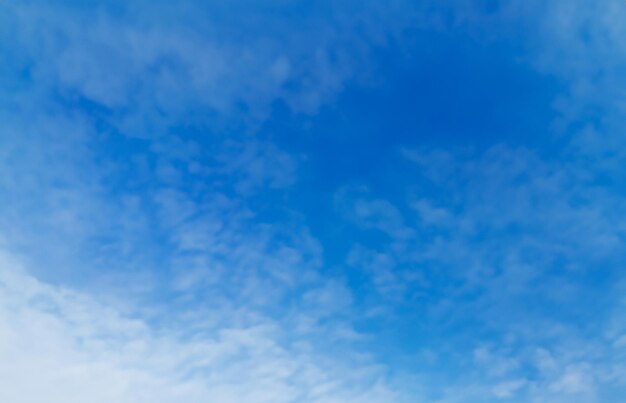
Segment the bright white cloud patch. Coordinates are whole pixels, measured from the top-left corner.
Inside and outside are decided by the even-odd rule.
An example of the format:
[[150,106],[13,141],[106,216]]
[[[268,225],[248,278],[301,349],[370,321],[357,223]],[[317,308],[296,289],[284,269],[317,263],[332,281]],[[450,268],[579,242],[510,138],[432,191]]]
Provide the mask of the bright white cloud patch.
[[140,318],[131,318],[83,294],[61,287],[44,284],[27,274],[14,258],[3,253],[0,263],[0,401],[31,403],[44,401],[53,403],[106,402],[134,403],[203,402],[230,403],[235,402],[388,402],[398,399],[385,384],[379,370],[367,362],[348,364],[320,353],[306,340],[280,343],[284,330],[279,323],[267,318],[258,320],[256,324],[247,326],[216,328],[204,333],[191,333],[179,328],[153,328]]

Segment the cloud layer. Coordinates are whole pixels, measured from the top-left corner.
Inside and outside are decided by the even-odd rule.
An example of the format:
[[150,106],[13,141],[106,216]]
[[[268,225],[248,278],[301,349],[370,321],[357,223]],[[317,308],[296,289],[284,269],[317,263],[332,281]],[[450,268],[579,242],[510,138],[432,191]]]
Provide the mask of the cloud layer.
[[277,2],[148,2],[91,4],[8,1],[0,10],[0,200],[0,400],[10,402],[337,402],[618,402],[625,389],[624,254],[625,223],[623,122],[624,4],[618,0],[601,2],[422,2],[324,2],[312,4]]

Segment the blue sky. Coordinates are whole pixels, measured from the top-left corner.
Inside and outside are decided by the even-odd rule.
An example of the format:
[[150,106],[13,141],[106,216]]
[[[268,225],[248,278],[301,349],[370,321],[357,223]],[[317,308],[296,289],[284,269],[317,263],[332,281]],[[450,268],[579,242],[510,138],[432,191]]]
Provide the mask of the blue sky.
[[0,6],[0,371],[0,401],[23,403],[141,402],[292,403],[621,402],[626,391],[626,277],[625,135],[626,2],[620,1],[324,1],[188,1],[175,2],[4,1]]

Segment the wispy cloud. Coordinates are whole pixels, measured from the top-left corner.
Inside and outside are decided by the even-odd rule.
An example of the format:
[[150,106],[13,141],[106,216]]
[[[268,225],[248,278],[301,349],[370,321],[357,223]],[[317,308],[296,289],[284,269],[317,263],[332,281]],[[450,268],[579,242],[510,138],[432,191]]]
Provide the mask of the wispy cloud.
[[[624,2],[613,0],[599,3],[573,2],[406,2],[276,3],[158,2],[111,3],[94,7],[67,2],[7,1],[0,10],[0,148],[0,401],[19,402],[330,402],[617,401],[626,384],[623,263],[626,228],[622,168],[625,158],[623,143]],[[429,53],[464,52],[478,47],[506,54],[514,65],[554,81],[554,99],[545,111],[550,127],[538,127],[531,140],[485,137],[470,131],[439,139],[439,131],[416,133],[412,125],[391,141],[368,141],[403,126],[385,122],[382,128],[369,128],[365,114],[383,106],[360,107],[404,70],[434,70],[432,76],[445,83],[448,78],[440,68],[464,70],[447,59],[427,66]],[[412,116],[428,113],[449,121],[464,113],[498,114],[498,109],[461,111],[445,97],[426,113],[411,102],[419,95],[391,91],[391,99]],[[335,126],[334,115],[341,123],[335,134],[373,149],[362,153],[378,161],[358,161],[359,147],[340,147],[319,132]],[[333,153],[355,172],[354,177],[310,163],[312,154],[324,165]],[[490,72],[471,92],[507,81],[489,82]],[[435,49],[439,37],[459,45]]]
[[[607,336],[608,326],[589,325],[606,299],[613,301],[621,294],[620,288],[604,281],[605,276],[617,275],[616,268],[623,259],[624,209],[620,194],[592,180],[594,165],[582,165],[578,160],[546,159],[527,149],[514,149],[499,146],[485,151],[404,150],[403,154],[416,168],[407,189],[407,199],[417,196],[417,201],[396,207],[385,201],[386,211],[396,211],[396,222],[411,222],[411,238],[399,233],[386,245],[363,238],[361,245],[353,248],[347,263],[366,272],[374,287],[387,302],[377,301],[388,309],[403,309],[398,298],[416,310],[415,320],[421,320],[424,331],[445,334],[463,345],[449,345],[450,351],[438,347],[443,361],[456,357],[455,373],[466,372],[444,401],[466,401],[468,395],[480,399],[506,398],[516,401],[566,401],[574,396],[581,401],[598,401],[601,392],[620,386],[624,380],[598,375],[618,372],[619,364],[612,358],[621,353],[609,346],[615,336]],[[490,351],[486,339],[500,346],[500,351]],[[422,341],[422,346],[443,343],[439,340]],[[420,189],[432,187],[428,199]],[[598,282],[598,288],[590,288],[589,281]],[[468,322],[472,324],[467,331],[460,329]],[[601,311],[603,315],[614,315],[609,311]]]
[[44,400],[52,402],[82,401],[157,402],[192,401],[247,402],[290,402],[295,401],[318,402],[373,402],[394,401],[396,397],[385,384],[384,376],[374,364],[356,356],[349,366],[328,356],[319,356],[306,340],[285,339],[284,328],[273,319],[260,317],[253,323],[233,323],[202,332],[192,332],[169,326],[151,326],[139,317],[126,315],[76,291],[44,284],[25,273],[16,259],[3,253],[0,274],[0,307],[2,326],[0,349],[3,386],[0,395],[5,401],[34,402]]

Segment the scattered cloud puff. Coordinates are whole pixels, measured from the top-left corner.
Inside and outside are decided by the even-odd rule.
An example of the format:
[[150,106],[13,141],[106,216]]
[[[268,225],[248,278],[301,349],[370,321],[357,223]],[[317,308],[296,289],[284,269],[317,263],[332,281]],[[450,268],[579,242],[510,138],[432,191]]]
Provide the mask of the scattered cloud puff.
[[[618,270],[624,259],[623,250],[624,228],[621,224],[625,209],[619,189],[599,185],[592,180],[596,166],[582,164],[577,160],[545,158],[528,149],[497,146],[483,151],[405,150],[401,152],[416,169],[407,185],[404,205],[380,201],[376,205],[394,212],[392,222],[403,222],[410,230],[402,232],[386,231],[392,237],[385,242],[361,235],[347,258],[348,264],[368,275],[371,285],[381,298],[374,304],[394,312],[409,306],[416,313],[402,316],[425,324],[423,331],[440,335],[434,340],[422,340],[421,344],[439,352],[434,361],[446,360],[441,368],[435,363],[425,372],[435,380],[437,371],[443,371],[441,390],[449,389],[441,402],[486,401],[615,401],[624,385],[618,357],[624,354],[610,344],[620,345],[618,333],[607,336],[609,325],[595,322],[598,314],[613,316],[610,306],[620,299],[621,286],[602,281],[607,272],[619,277]],[[356,202],[346,214],[358,226],[368,227],[369,215],[359,214],[359,206]],[[499,346],[496,352],[485,343]],[[453,342],[447,349],[440,345]]]

